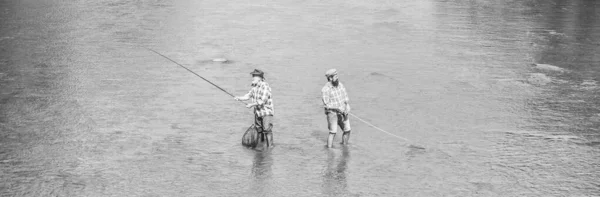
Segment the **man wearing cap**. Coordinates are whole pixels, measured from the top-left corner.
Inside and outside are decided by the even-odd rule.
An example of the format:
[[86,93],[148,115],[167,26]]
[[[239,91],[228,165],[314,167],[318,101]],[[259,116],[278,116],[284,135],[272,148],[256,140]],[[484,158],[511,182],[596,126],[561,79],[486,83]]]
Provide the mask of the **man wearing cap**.
[[245,95],[240,97],[236,97],[233,99],[243,101],[250,100],[252,101],[245,106],[248,108],[254,107],[255,121],[255,125],[258,130],[260,138],[264,141],[266,136],[267,147],[273,146],[273,138],[272,134],[273,122],[272,123],[274,112],[273,103],[271,95],[271,89],[268,83],[265,82],[264,73],[260,70],[256,69],[250,73],[253,78],[251,90]]
[[339,81],[336,69],[331,69],[327,71],[325,75],[328,81],[322,89],[322,97],[327,118],[328,124],[329,134],[327,143],[327,147],[331,148],[332,146],[333,140],[337,132],[337,126],[341,127],[343,131],[342,144],[347,145],[350,135],[351,128],[348,116],[349,110],[350,112],[349,99],[346,90],[343,84]]

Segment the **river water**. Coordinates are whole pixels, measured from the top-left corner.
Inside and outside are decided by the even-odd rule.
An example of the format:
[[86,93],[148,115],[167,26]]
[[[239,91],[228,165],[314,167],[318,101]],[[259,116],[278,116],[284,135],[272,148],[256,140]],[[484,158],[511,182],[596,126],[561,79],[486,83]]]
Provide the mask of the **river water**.
[[[0,0],[0,196],[391,196],[600,196],[600,2],[592,0],[524,0],[504,1],[482,0],[344,0],[321,1],[313,0],[258,1],[134,0],[18,1]],[[155,49],[238,96],[249,91],[250,73],[254,68],[263,69],[273,90],[275,109],[274,149],[248,149],[241,146],[241,136],[252,121],[252,112],[216,88],[144,47]],[[325,83],[324,72],[330,68],[337,68],[350,96],[353,114],[390,133],[408,140],[396,138],[351,117],[353,132],[349,146],[336,145],[333,149],[325,149],[327,133],[326,118],[321,107],[320,90]],[[213,63],[212,58],[228,58],[228,63]]]

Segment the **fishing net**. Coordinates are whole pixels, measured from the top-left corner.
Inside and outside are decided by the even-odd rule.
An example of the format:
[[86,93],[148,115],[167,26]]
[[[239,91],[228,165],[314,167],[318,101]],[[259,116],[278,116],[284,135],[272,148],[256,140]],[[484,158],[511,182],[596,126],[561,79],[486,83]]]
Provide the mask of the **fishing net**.
[[247,129],[242,138],[242,145],[253,148],[255,148],[259,142],[259,135],[258,130],[254,124]]

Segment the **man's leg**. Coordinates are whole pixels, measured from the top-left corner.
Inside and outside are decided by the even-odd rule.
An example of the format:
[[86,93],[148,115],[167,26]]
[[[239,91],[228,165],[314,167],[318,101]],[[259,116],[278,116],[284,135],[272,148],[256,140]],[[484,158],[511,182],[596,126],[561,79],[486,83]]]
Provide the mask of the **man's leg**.
[[262,142],[266,141],[265,140],[265,128],[264,121],[263,117],[258,117],[258,121],[260,124],[258,128],[259,128],[259,137]]
[[267,116],[265,116],[262,118],[263,122],[262,122],[264,127],[263,128],[263,132],[266,137],[267,147],[270,147],[274,145],[272,129],[273,129],[273,116],[269,115]]
[[255,128],[257,129],[258,135],[259,140],[264,141],[265,139],[264,137],[263,122],[262,118],[255,114]]
[[351,131],[350,130],[348,131],[344,131],[343,134],[342,139],[342,143],[343,145],[347,145],[349,140]]
[[351,129],[349,119],[347,115],[340,115],[342,116],[338,117],[340,121],[339,124],[343,131],[342,142],[343,145],[347,145],[348,144],[351,132]]
[[332,148],[333,141],[335,137],[336,133],[331,133],[330,131],[327,142],[327,146],[328,148]]
[[328,148],[332,148],[334,139],[337,131],[337,114],[333,112],[328,112],[327,115],[327,120],[328,124],[329,134],[327,142],[327,146]]

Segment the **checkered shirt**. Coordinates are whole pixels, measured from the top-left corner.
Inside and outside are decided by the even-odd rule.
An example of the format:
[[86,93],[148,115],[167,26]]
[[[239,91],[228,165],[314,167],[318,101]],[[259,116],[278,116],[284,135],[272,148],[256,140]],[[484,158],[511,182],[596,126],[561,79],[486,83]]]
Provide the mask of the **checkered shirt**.
[[260,117],[261,117],[269,115],[274,115],[273,101],[272,100],[271,89],[268,83],[261,81],[252,88],[249,92],[250,97],[252,102],[254,103],[258,103],[258,105],[254,107],[255,111],[255,114]]
[[344,86],[340,81],[337,87],[336,87],[331,84],[331,82],[328,82],[322,89],[322,94],[324,106],[326,109],[329,108],[337,109],[342,110],[346,105],[346,104],[349,100],[348,95]]

